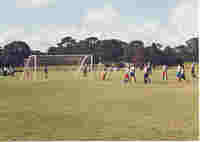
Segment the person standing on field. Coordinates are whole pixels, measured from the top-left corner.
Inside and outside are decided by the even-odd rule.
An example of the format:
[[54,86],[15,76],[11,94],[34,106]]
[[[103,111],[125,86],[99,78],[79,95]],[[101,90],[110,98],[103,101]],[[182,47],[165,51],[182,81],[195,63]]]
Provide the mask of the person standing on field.
[[87,63],[83,68],[83,76],[86,77],[87,77],[87,70],[88,72],[87,67]]
[[167,73],[168,67],[165,63],[163,66],[163,70],[162,77],[163,75],[163,80],[168,80],[168,74]]
[[152,66],[150,62],[147,64],[147,66],[148,74],[151,75],[152,75]]
[[135,63],[130,69],[130,79],[131,81],[133,77],[135,84],[136,82],[136,72]]
[[181,70],[181,79],[186,80],[185,76],[185,72],[184,65],[182,65]]
[[129,67],[125,69],[125,74],[123,76],[123,83],[126,84],[130,81],[130,75],[129,77],[130,71]]
[[106,80],[107,73],[107,69],[105,67],[102,72],[101,71],[100,76],[101,80]]
[[44,70],[45,75],[45,79],[48,79],[48,67],[49,66],[45,65]]
[[196,78],[195,69],[195,63],[192,63],[191,74],[193,78]]
[[114,70],[114,68],[112,64],[110,68],[108,68],[108,71],[107,80],[111,80],[112,74]]
[[144,65],[144,82],[145,84],[150,83],[151,83],[151,80],[149,76],[148,66],[146,65]]
[[179,64],[177,68],[176,77],[178,81],[181,81],[181,65]]

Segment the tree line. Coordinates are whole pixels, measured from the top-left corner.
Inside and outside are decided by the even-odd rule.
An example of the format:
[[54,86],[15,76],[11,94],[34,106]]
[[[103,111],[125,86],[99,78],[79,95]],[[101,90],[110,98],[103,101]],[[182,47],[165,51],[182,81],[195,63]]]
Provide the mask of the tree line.
[[128,62],[145,62],[150,61],[155,64],[170,64],[168,65],[177,64],[186,61],[198,61],[199,54],[198,53],[198,39],[197,37],[187,40],[185,45],[181,45],[174,47],[169,47],[171,46],[164,47],[162,44],[154,42],[149,46],[145,46],[143,40],[135,40],[128,43],[124,41],[117,39],[110,39],[100,40],[96,37],[90,37],[83,40],[79,40],[79,41],[74,38],[70,36],[67,36],[63,38],[54,46],[49,47],[47,52],[45,53],[38,51],[31,50],[31,48],[26,42],[22,41],[14,41],[8,44],[3,47],[0,47],[0,64],[13,64],[17,66],[23,65],[25,58],[32,54],[37,55],[45,54],[50,55],[57,55],[88,54],[93,54],[95,57],[95,64],[100,62],[105,63],[114,62],[114,63],[123,61]]

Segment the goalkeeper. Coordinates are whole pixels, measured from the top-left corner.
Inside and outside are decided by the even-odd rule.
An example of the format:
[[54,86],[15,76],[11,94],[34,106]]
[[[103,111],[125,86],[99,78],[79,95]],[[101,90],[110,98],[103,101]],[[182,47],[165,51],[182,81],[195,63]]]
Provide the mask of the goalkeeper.
[[49,66],[45,65],[44,70],[45,75],[45,79],[48,79],[48,67]]

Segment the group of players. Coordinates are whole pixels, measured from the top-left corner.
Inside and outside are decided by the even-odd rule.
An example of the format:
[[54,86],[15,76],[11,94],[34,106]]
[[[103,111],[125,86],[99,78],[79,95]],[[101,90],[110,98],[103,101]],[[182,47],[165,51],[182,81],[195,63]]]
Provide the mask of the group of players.
[[[136,66],[135,64],[131,65],[129,63],[125,69],[125,73],[124,71],[122,78],[123,83],[127,84],[132,82],[133,79],[136,84]],[[149,63],[145,64],[144,64],[143,68],[144,74],[144,83],[147,84],[151,84],[152,82],[151,78],[152,76],[152,65]],[[114,70],[119,71],[120,69],[113,66],[109,67],[104,67],[103,71],[100,72],[100,80],[108,80],[111,78],[111,74]],[[177,67],[176,77],[177,81],[186,80],[185,72],[185,68],[183,64],[179,64]],[[163,65],[162,68],[162,80],[168,80],[168,67],[167,65]],[[195,73],[195,63],[193,63],[191,69],[191,75],[193,78],[197,78],[197,77]],[[87,77],[88,67],[90,66],[86,65],[85,65],[82,70],[84,77]],[[48,79],[48,66],[46,65],[45,64],[44,69],[45,79]]]
[[[123,83],[131,83],[133,79],[136,84],[136,67],[134,63],[131,67],[130,63],[126,69],[125,67],[125,71],[123,75]],[[149,62],[148,64],[145,64],[143,68],[144,72],[144,83],[147,84],[151,84],[152,82],[151,78],[152,74],[152,66]],[[185,68],[183,64],[179,64],[177,68],[176,77],[177,81],[186,80],[185,72]],[[112,72],[114,67],[112,65],[110,69],[109,69],[105,67],[101,73],[100,76],[101,80],[106,80],[107,76],[108,76],[109,72]],[[168,80],[168,65],[163,65],[162,68],[162,80]],[[195,65],[193,62],[191,69],[191,75],[194,79],[195,78],[197,77],[195,73]]]

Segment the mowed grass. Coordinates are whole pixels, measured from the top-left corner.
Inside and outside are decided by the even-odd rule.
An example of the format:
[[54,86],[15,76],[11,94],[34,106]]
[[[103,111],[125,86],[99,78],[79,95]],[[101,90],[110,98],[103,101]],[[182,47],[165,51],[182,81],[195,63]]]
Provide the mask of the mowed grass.
[[147,86],[143,82],[143,72],[137,71],[137,82],[125,87],[120,81],[122,72],[113,72],[111,81],[99,81],[99,73],[90,73],[88,78],[79,78],[77,73],[71,72],[54,71],[50,72],[48,81],[20,81],[14,78],[0,78],[0,140],[192,140],[197,139],[198,131],[197,115],[198,81],[190,81],[178,83],[175,79],[175,71],[169,70],[169,81],[161,81],[161,72],[157,71],[153,72],[153,84]]

